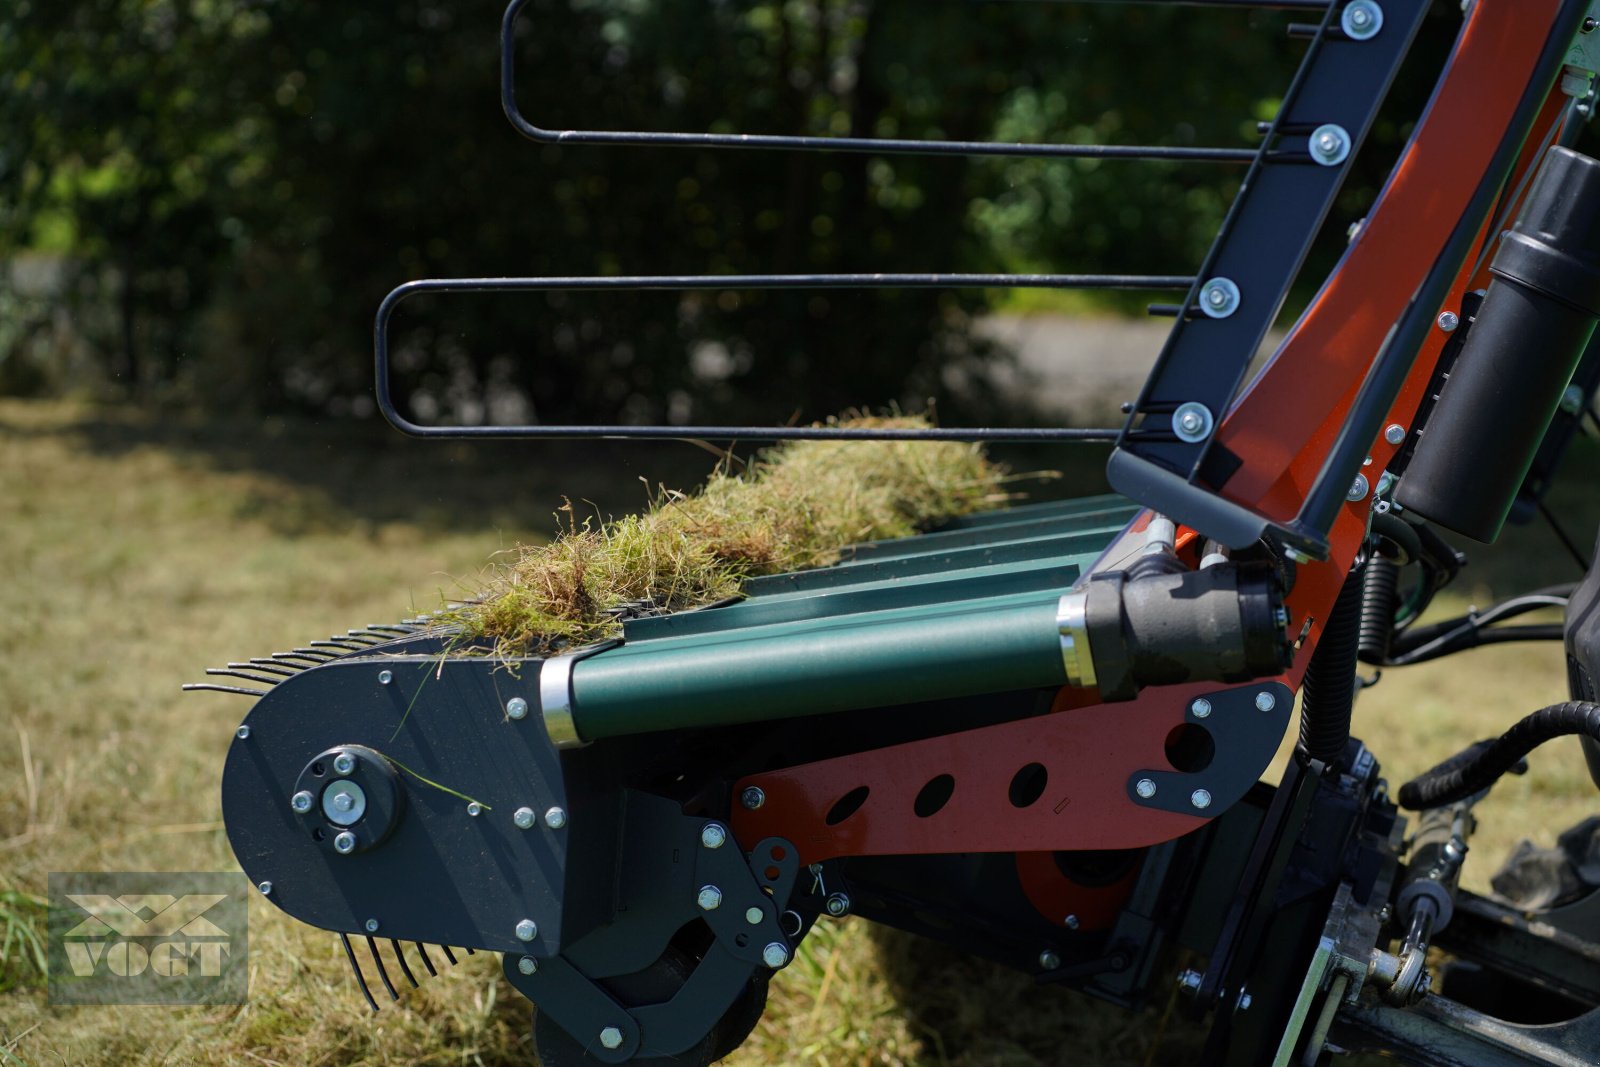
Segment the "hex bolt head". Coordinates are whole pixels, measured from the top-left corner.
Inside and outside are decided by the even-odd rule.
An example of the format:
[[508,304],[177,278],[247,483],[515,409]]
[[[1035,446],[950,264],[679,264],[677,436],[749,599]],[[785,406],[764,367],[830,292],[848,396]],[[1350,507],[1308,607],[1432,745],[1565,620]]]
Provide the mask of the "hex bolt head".
[[1399,445],[1405,440],[1407,433],[1406,428],[1399,424],[1391,424],[1384,430],[1384,438],[1386,442],[1392,445]]
[[535,812],[530,808],[525,806],[517,808],[513,814],[514,825],[518,828],[525,830],[532,828],[536,822]]
[[1347,500],[1351,502],[1357,502],[1365,498],[1369,491],[1369,484],[1364,474],[1358,474],[1347,491]]
[[762,958],[767,967],[776,970],[783,967],[789,960],[789,951],[786,945],[779,942],[770,942],[763,948]]
[[291,807],[295,812],[303,814],[310,812],[316,799],[309,791],[302,790],[295,793],[291,799]]
[[269,880],[264,880],[258,884],[257,888],[260,893],[265,896],[270,896],[273,889],[273,883]]
[[519,720],[525,718],[528,712],[528,703],[523,697],[513,697],[506,703],[506,714],[510,719]]
[[342,752],[335,756],[332,762],[334,771],[341,776],[347,776],[355,770],[356,764],[355,757],[349,753]]
[[1191,802],[1196,809],[1206,809],[1212,804],[1212,797],[1208,790],[1202,789],[1195,789],[1191,795]]
[[517,961],[518,972],[526,976],[535,974],[538,969],[538,964],[536,959],[531,956],[523,956]]
[[703,847],[709,849],[721,848],[727,839],[727,831],[720,823],[709,822],[702,828],[700,840]]
[[1187,443],[1197,443],[1206,439],[1210,434],[1214,425],[1214,419],[1209,409],[1199,402],[1190,401],[1179,405],[1175,410],[1172,417],[1172,426],[1175,436]]
[[1058,953],[1050,949],[1045,949],[1039,953],[1038,960],[1039,967],[1046,971],[1052,971],[1058,969],[1061,965],[1061,959]]
[[1190,708],[1191,713],[1197,718],[1204,718],[1209,717],[1213,710],[1211,702],[1207,699],[1202,697],[1196,699],[1191,703]]
[[1270,691],[1264,691],[1256,695],[1254,703],[1258,710],[1262,712],[1270,712],[1274,710],[1276,706],[1276,698]]
[[1341,28],[1347,37],[1356,41],[1370,40],[1381,30],[1383,23],[1383,9],[1373,0],[1352,0],[1341,13]]
[[392,683],[393,679],[393,672],[387,669],[379,671],[378,678],[379,685],[388,685]]
[[847,894],[841,893],[833,893],[826,898],[825,909],[830,916],[837,918],[844,917],[850,912],[851,902]]
[[697,895],[697,905],[704,911],[711,911],[719,908],[723,898],[722,890],[714,885],[705,885],[700,888]]
[[1446,332],[1453,332],[1459,325],[1459,318],[1457,314],[1449,311],[1445,311],[1440,314],[1436,321],[1440,329]]
[[564,809],[558,806],[552,806],[545,811],[544,819],[547,826],[552,829],[561,829],[566,825],[567,815]]
[[752,786],[744,789],[741,794],[740,801],[742,806],[748,810],[757,810],[763,806],[766,799],[764,791],[760,787]]
[[341,854],[350,854],[355,850],[357,842],[355,835],[349,831],[342,831],[334,837],[334,849]]
[[1254,999],[1246,988],[1241,988],[1236,1001],[1236,1010],[1239,1012],[1245,1012],[1249,1010]]
[[764,920],[764,913],[761,908],[753,906],[746,909],[744,918],[749,925],[758,925]]
[[606,1026],[599,1032],[599,1042],[605,1049],[612,1050],[620,1048],[623,1043],[623,1034],[617,1026]]
[[365,921],[364,926],[365,930],[369,933],[376,933],[380,927],[379,921],[375,918],[370,918]]
[[1064,925],[1071,930],[1076,930],[1080,928],[1081,924],[1079,917],[1075,914],[1068,914],[1064,920]]
[[1203,974],[1193,969],[1186,969],[1177,976],[1177,984],[1180,991],[1190,995],[1197,993],[1203,981]]
[[354,795],[342,792],[335,795],[331,798],[331,803],[336,810],[343,812],[348,812],[354,807],[355,801]]
[[470,801],[466,807],[467,815],[474,817],[480,815],[483,809],[481,803],[474,801]]
[[525,942],[534,940],[538,933],[537,924],[532,920],[527,918],[518,921],[515,927],[515,934],[518,939]]
[[236,737],[240,740],[248,739],[252,729],[247,725],[240,725],[236,731]]
[[1349,133],[1342,127],[1335,124],[1324,124],[1313,131],[1309,140],[1309,152],[1314,162],[1324,166],[1337,166],[1347,159],[1351,147]]
[[1149,799],[1153,798],[1157,791],[1157,786],[1154,780],[1147,778],[1142,778],[1135,784],[1135,790],[1138,796],[1144,799]]
[[1209,280],[1203,285],[1200,293],[1199,302],[1201,312],[1208,317],[1218,319],[1229,317],[1238,309],[1241,301],[1241,293],[1235,281],[1225,277],[1217,277]]

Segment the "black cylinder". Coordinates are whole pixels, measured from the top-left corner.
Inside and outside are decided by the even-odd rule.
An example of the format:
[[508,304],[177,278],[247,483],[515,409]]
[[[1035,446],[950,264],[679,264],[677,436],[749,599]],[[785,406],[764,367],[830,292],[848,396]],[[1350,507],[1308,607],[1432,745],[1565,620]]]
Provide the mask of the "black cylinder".
[[1368,563],[1364,573],[1359,625],[1358,658],[1362,663],[1382,666],[1388,660],[1395,624],[1395,613],[1399,602],[1398,591],[1400,567],[1392,561],[1381,556],[1374,556]]
[[1445,527],[1482,542],[1492,542],[1498,535],[1600,315],[1600,162],[1557,145],[1548,153],[1515,226],[1504,238],[1490,270],[1494,278],[1456,363],[1451,369],[1395,493],[1398,504]]

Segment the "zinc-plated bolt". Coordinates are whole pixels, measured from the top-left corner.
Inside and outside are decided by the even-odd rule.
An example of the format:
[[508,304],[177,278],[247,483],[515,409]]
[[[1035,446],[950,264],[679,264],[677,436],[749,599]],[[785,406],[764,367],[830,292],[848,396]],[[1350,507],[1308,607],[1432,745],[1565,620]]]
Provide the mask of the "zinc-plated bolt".
[[1177,984],[1181,992],[1192,995],[1198,991],[1203,981],[1203,973],[1191,969],[1186,969],[1177,976]]
[[1075,930],[1079,929],[1081,924],[1079,917],[1075,914],[1068,914],[1064,920],[1064,924],[1068,929]]
[[1208,317],[1219,319],[1231,316],[1239,307],[1241,300],[1241,293],[1235,281],[1225,277],[1219,277],[1208,280],[1202,287],[1199,300],[1201,312]]
[[267,879],[258,884],[257,888],[262,895],[269,896],[273,889],[273,883]]
[[1456,313],[1449,311],[1445,311],[1440,314],[1436,321],[1440,329],[1446,332],[1453,332],[1459,325],[1459,318]]
[[1377,34],[1382,26],[1383,21],[1382,8],[1372,0],[1352,0],[1341,14],[1341,27],[1347,37],[1357,41],[1369,40]]
[[1384,430],[1384,438],[1387,443],[1394,445],[1399,445],[1406,439],[1406,429],[1399,424],[1391,424]]
[[379,685],[389,685],[393,680],[393,676],[392,671],[386,669],[379,671],[378,678]]
[[1144,799],[1150,799],[1156,794],[1157,788],[1155,781],[1148,778],[1143,778],[1137,781],[1135,788],[1137,795]]
[[837,918],[847,915],[851,907],[851,901],[847,894],[841,893],[833,893],[826,898],[825,909],[830,916]]
[[1369,484],[1364,474],[1358,474],[1347,491],[1347,500],[1353,502],[1361,501],[1369,494]]
[[564,809],[558,806],[551,806],[545,813],[545,822],[550,829],[560,829],[566,825],[567,815]]
[[1038,957],[1038,963],[1041,969],[1048,971],[1052,971],[1060,967],[1061,961],[1059,954],[1049,948],[1041,951]]
[[535,824],[536,820],[535,812],[530,808],[525,806],[517,808],[513,814],[514,825],[518,828],[525,830],[532,828]]
[[1581,412],[1584,404],[1584,393],[1580,386],[1569,385],[1564,392],[1560,401],[1560,410],[1569,415],[1575,415]]
[[1245,1012],[1249,1010],[1254,999],[1246,988],[1241,988],[1236,1003],[1237,1007],[1236,1010],[1240,1012]]
[[530,919],[525,918],[518,921],[515,927],[515,936],[520,940],[526,942],[534,940],[538,933],[537,923]]
[[513,697],[506,703],[506,713],[510,719],[519,720],[525,718],[528,712],[528,703],[523,697]]
[[765,793],[760,787],[752,786],[743,790],[740,797],[742,806],[748,810],[757,810],[765,804]]
[[779,942],[770,942],[764,948],[762,954],[763,962],[770,968],[775,970],[784,966],[789,961],[789,952],[787,946]]
[[1337,124],[1325,124],[1318,127],[1312,132],[1309,143],[1311,157],[1317,163],[1324,166],[1335,166],[1345,161],[1350,152],[1350,139],[1346,130]]
[[1274,710],[1276,706],[1276,698],[1270,691],[1264,691],[1257,694],[1255,701],[1255,705],[1260,712],[1270,712]]
[[1197,718],[1208,718],[1212,711],[1212,703],[1207,699],[1202,697],[1194,700],[1191,704],[1190,709],[1192,714]]
[[349,775],[354,771],[356,764],[355,758],[349,753],[341,752],[332,760],[334,772],[342,776]]
[[705,911],[711,911],[719,908],[723,898],[722,890],[714,885],[705,885],[698,890],[697,900],[698,906]]
[[726,842],[727,836],[726,830],[720,823],[710,822],[703,826],[700,837],[703,848],[712,849],[720,848]]
[[1212,804],[1212,797],[1208,790],[1202,789],[1195,789],[1191,795],[1191,802],[1195,808],[1204,810]]
[[370,918],[365,921],[364,928],[369,933],[376,933],[380,927],[379,921],[375,918]]
[[353,833],[349,831],[342,831],[334,837],[334,846],[336,851],[341,854],[349,854],[354,851],[357,841]]
[[466,807],[467,815],[475,817],[480,815],[483,809],[481,803],[474,801],[470,801]]
[[240,725],[236,731],[236,737],[240,740],[245,740],[250,736],[251,728],[247,725]]
[[1182,404],[1174,411],[1172,419],[1173,432],[1179,439],[1188,443],[1203,441],[1210,433],[1215,422],[1209,408],[1198,402],[1190,401]]
[[609,1050],[614,1050],[621,1047],[623,1040],[622,1031],[616,1026],[606,1026],[600,1032],[599,1037],[600,1045]]
[[518,969],[521,974],[526,975],[532,975],[536,973],[538,969],[538,964],[536,958],[529,956],[522,956],[518,962]]
[[291,807],[295,812],[303,814],[309,812],[314,804],[314,797],[309,791],[301,790],[294,794],[291,799]]
[[355,799],[350,793],[342,792],[336,794],[331,798],[331,802],[334,808],[342,812],[348,812],[354,807]]
[[764,920],[764,914],[761,908],[753,906],[747,909],[744,916],[747,923],[751,925],[758,925]]

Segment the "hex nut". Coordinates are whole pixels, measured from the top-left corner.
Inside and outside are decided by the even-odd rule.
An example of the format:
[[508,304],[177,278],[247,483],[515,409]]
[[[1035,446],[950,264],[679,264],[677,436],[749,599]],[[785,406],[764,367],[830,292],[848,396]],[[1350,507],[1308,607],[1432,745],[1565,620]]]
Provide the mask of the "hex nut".
[[727,836],[726,830],[721,824],[714,822],[708,822],[702,829],[700,837],[702,846],[708,849],[720,848],[726,842]]
[[779,942],[770,942],[763,948],[762,955],[763,962],[770,968],[775,970],[784,966],[789,961],[789,952],[787,946]]
[[722,890],[714,885],[705,885],[700,888],[697,895],[697,905],[704,911],[711,911],[719,908],[723,898]]
[[600,1032],[599,1037],[600,1045],[609,1050],[619,1049],[623,1043],[623,1036],[621,1030],[614,1026],[606,1026]]
[[1204,789],[1195,789],[1191,795],[1191,802],[1195,808],[1204,810],[1212,804],[1212,797],[1209,791]]
[[524,975],[532,975],[536,973],[538,969],[538,964],[536,959],[531,956],[522,956],[518,962],[518,972]]

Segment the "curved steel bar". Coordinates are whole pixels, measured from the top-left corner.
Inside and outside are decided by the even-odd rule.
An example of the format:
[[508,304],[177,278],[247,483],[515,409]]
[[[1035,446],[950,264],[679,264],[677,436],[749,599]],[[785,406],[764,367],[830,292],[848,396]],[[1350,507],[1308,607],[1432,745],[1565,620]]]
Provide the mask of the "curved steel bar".
[[[501,31],[501,105],[507,118],[520,135],[539,143],[626,146],[773,149],[893,154],[997,156],[1051,158],[1143,159],[1249,164],[1257,158],[1258,148],[1078,145],[809,136],[626,131],[552,130],[534,125],[522,115],[515,98],[515,22],[528,0],[511,0],[503,17]],[[1283,0],[1274,3],[1229,4],[1221,6],[1282,6]],[[1316,0],[1314,7],[1326,7],[1324,0]]]
[[973,288],[1010,288],[1186,290],[1196,281],[1191,276],[900,273],[889,274],[735,275],[422,279],[408,282],[392,290],[379,306],[374,322],[374,365],[376,402],[384,417],[399,430],[416,437],[503,437],[652,439],[781,440],[804,439],[1006,441],[1114,441],[1120,431],[1109,428],[965,428],[842,429],[837,427],[560,425],[423,426],[398,412],[392,394],[389,351],[389,328],[395,309],[404,299],[421,292],[582,291],[660,291],[753,289]]

